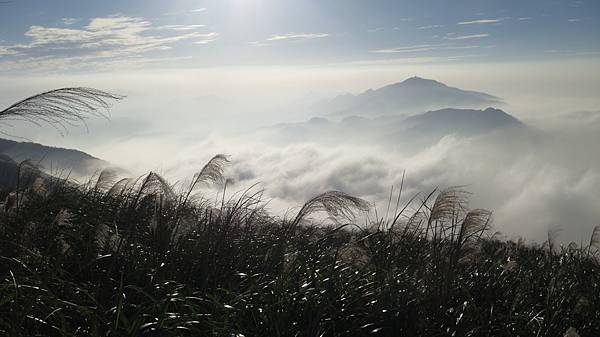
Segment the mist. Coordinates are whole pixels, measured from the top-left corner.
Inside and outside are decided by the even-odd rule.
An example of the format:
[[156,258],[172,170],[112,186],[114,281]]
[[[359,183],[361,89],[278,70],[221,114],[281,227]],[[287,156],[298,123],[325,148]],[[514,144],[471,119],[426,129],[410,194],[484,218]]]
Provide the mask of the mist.
[[[242,190],[256,183],[264,189],[269,209],[276,214],[282,214],[318,193],[332,189],[344,191],[372,202],[380,212],[386,208],[392,187],[397,192],[404,174],[403,201],[418,193],[426,194],[437,188],[461,186],[473,194],[472,206],[494,210],[494,229],[509,237],[519,236],[542,242],[551,228],[561,228],[560,239],[565,242],[586,240],[599,220],[600,159],[593,154],[600,126],[595,111],[600,110],[600,100],[594,91],[600,84],[598,70],[591,60],[581,59],[564,71],[552,71],[565,66],[562,62],[455,64],[387,66],[350,66],[343,64],[314,67],[255,67],[184,70],[174,69],[86,74],[4,77],[0,82],[2,92],[1,103],[5,106],[21,98],[53,88],[79,85],[99,88],[128,96],[113,107],[108,120],[99,119],[89,120],[86,128],[71,129],[63,137],[51,129],[16,123],[2,127],[6,133],[49,145],[80,149],[126,170],[133,176],[152,170],[159,172],[171,181],[182,181],[190,177],[215,153],[228,154],[233,163],[226,174],[234,181],[230,191]],[[524,130],[503,129],[471,134],[453,133],[407,137],[396,135],[375,122],[369,127],[358,127],[335,117],[316,113],[313,105],[344,93],[357,93],[400,81],[415,75],[434,79],[452,86],[493,94],[504,99],[502,110],[525,123]],[[293,134],[293,127],[309,127],[313,116],[332,124],[326,128]],[[366,118],[374,121],[382,116],[373,115]]]

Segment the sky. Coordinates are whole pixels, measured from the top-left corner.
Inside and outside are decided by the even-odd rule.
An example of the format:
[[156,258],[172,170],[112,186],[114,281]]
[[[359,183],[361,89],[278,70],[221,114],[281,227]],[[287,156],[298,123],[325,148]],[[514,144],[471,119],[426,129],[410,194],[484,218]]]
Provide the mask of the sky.
[[278,66],[301,65],[317,66],[350,64],[363,66],[389,64],[459,62],[495,62],[534,61],[598,57],[600,52],[600,2],[588,0],[549,0],[515,1],[481,0],[369,1],[359,0],[299,1],[285,0],[155,1],[116,1],[20,0],[0,3],[0,71],[11,72],[55,73],[82,71],[107,71],[124,68],[155,68],[159,67],[192,68],[244,66]]
[[[299,204],[326,189],[339,189],[364,197],[384,208],[391,186],[398,187],[405,172],[407,194],[465,184],[473,194],[474,206],[493,209],[498,231],[542,240],[551,226],[564,226],[565,239],[578,241],[590,235],[592,227],[600,223],[597,192],[600,187],[600,160],[588,153],[600,140],[600,1],[591,0],[411,0],[227,0],[117,1],[17,0],[0,2],[0,107],[48,89],[76,86],[92,87],[127,96],[111,108],[110,120],[90,119],[87,128],[72,128],[63,136],[53,129],[24,124],[0,125],[0,132],[49,145],[80,149],[128,170],[133,176],[153,169],[175,182],[190,176],[215,153],[231,154],[232,166],[229,172],[237,183],[234,190],[260,182],[274,211]],[[318,138],[292,144],[279,144],[264,138],[261,132],[281,123],[302,123],[314,117],[312,105],[345,93],[358,93],[400,81],[415,75],[464,89],[486,92],[504,99],[503,110],[526,123],[534,132],[526,147],[499,134],[470,139],[451,134],[432,146],[405,154],[382,144],[324,146]]]

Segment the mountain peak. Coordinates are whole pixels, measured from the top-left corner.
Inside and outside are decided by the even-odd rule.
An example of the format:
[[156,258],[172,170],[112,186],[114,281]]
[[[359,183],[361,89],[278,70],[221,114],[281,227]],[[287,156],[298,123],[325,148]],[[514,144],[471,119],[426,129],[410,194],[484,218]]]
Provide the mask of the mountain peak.
[[379,88],[367,90],[360,94],[340,96],[322,105],[321,109],[327,113],[338,115],[353,115],[364,116],[400,114],[413,114],[424,111],[441,109],[449,107],[458,108],[475,108],[479,109],[495,105],[502,104],[502,99],[485,93],[455,88],[435,80],[414,76],[402,81]]
[[435,80],[422,78],[417,76],[413,76],[397,84],[410,85],[428,85],[445,86],[444,84]]

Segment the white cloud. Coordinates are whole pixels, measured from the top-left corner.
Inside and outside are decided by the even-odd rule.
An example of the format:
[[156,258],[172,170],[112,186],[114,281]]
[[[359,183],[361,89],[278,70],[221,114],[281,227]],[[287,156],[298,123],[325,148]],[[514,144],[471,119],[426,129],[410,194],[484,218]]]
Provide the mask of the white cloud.
[[518,20],[521,21],[525,21],[530,20],[533,18],[529,17],[519,17]]
[[458,46],[447,44],[439,44],[435,45],[425,44],[423,45],[418,45],[399,47],[383,49],[373,50],[369,51],[372,53],[381,53],[385,54],[392,53],[411,53],[431,51],[442,50],[449,50],[472,49],[479,48],[479,46],[472,45],[466,46]]
[[459,22],[458,25],[462,25],[481,24],[487,24],[498,23],[504,20],[503,18],[498,18],[500,19],[480,19],[471,21],[467,21]]
[[425,56],[403,57],[383,59],[376,59],[362,60],[340,63],[341,65],[358,66],[396,66],[410,64],[426,64],[435,63],[454,62],[483,56],[484,55],[471,54],[467,55],[458,55],[436,56]]
[[52,64],[54,60],[59,63],[69,64],[77,60],[89,62],[100,61],[115,61],[114,58],[138,58],[151,51],[162,51],[171,49],[179,41],[190,41],[195,44],[205,44],[215,41],[219,35],[215,32],[197,32],[204,25],[174,25],[154,26],[151,22],[141,18],[116,15],[102,18],[93,18],[84,28],[61,28],[38,26],[31,26],[24,35],[32,40],[28,43],[0,47],[0,54],[9,55],[19,54],[23,56],[18,60],[13,60],[12,65],[27,65],[36,66]]
[[274,34],[265,40],[267,41],[290,40],[294,40],[311,39],[328,37],[330,35],[326,33],[287,33],[285,34]]
[[155,29],[160,30],[164,30],[183,31],[187,31],[194,30],[206,27],[205,25],[195,24],[193,25],[167,25],[156,27]]
[[217,40],[219,34],[215,32],[212,32],[204,34],[199,34],[197,37],[202,39],[200,39],[196,41],[192,43],[196,44],[207,44],[213,42]]
[[382,27],[375,27],[377,28],[368,29],[367,32],[372,33],[383,31],[385,29]]
[[285,40],[296,41],[314,39],[327,37],[330,35],[326,33],[300,33],[290,32],[292,33],[280,34],[273,34],[269,37],[264,40],[247,42],[250,46],[261,47],[268,46],[269,44],[268,42],[284,41]]
[[66,25],[71,25],[76,23],[80,20],[79,19],[73,18],[62,18],[61,21]]
[[181,10],[169,12],[164,13],[163,15],[168,16],[182,16],[193,15],[206,12],[209,9],[201,7],[197,8],[188,10]]
[[567,20],[569,22],[573,22],[571,23],[575,22],[579,22],[582,20],[578,18],[572,18]]
[[489,34],[471,34],[473,35],[468,35],[454,36],[448,37],[445,39],[452,40],[466,40],[483,38],[488,37],[491,35]]
[[13,55],[17,54],[17,52],[13,50],[6,46],[1,46],[0,44],[0,57],[4,56]]
[[422,30],[429,29],[442,28],[445,26],[443,25],[428,25],[426,26],[422,26],[417,28],[417,29]]
[[[594,191],[600,186],[600,171],[594,168],[595,159],[587,158],[586,146],[573,148],[560,143],[568,136],[569,144],[583,145],[582,140],[575,141],[572,137],[579,132],[577,127],[570,131],[559,131],[551,137],[536,135],[531,137],[511,139],[512,133],[507,130],[471,137],[448,135],[431,145],[407,152],[379,143],[356,144],[347,139],[335,145],[324,145],[319,138],[311,138],[310,142],[278,143],[259,134],[225,138],[214,136],[199,144],[173,147],[177,153],[172,158],[166,171],[178,178],[191,176],[195,168],[202,166],[206,159],[191,154],[203,153],[207,148],[232,155],[233,163],[227,174],[235,181],[231,191],[239,190],[258,182],[277,213],[291,206],[299,205],[314,195],[327,190],[341,190],[364,198],[385,208],[391,185],[398,187],[406,170],[403,194],[407,200],[417,192],[427,193],[437,188],[467,184],[466,189],[474,193],[473,206],[493,209],[495,216],[495,229],[509,235],[523,235],[531,239],[543,239],[548,225],[560,225],[569,230],[561,239],[578,240],[580,235],[588,237],[599,216],[597,205],[600,199]],[[165,145],[163,141],[159,146],[152,145],[153,150]],[[485,158],[473,163],[472,158]],[[472,165],[464,166],[466,160]],[[593,142],[591,138],[584,141]],[[129,160],[140,160],[134,157]]]
[[269,45],[261,41],[252,41],[247,43],[249,44],[249,45],[257,47],[262,47],[267,46]]
[[369,52],[376,53],[406,53],[417,52],[434,50],[437,46],[424,44],[426,45],[417,45],[401,47],[392,48],[384,49],[372,50]]

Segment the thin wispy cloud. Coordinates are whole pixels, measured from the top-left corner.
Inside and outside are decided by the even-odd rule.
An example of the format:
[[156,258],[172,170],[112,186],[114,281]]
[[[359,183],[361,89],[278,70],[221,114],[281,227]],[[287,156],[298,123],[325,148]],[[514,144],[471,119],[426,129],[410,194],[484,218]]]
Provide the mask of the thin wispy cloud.
[[411,46],[399,47],[383,49],[372,50],[369,52],[374,53],[405,53],[418,52],[434,50],[437,46],[424,44],[425,45],[415,45]]
[[375,27],[377,28],[368,29],[367,32],[372,33],[383,31],[385,29],[382,27]]
[[577,8],[584,4],[584,2],[582,1],[575,1],[571,3],[571,7],[573,7]]
[[298,41],[323,38],[330,36],[326,33],[300,33],[290,32],[292,33],[280,34],[273,34],[269,37],[263,40],[253,41],[247,42],[248,45],[256,47],[263,47],[268,46],[274,43],[282,41]]
[[482,24],[489,24],[498,23],[504,20],[503,18],[499,18],[497,19],[480,19],[476,20],[459,22],[458,25],[463,25]]
[[0,57],[4,56],[13,55],[17,54],[17,52],[8,48],[9,47],[1,46],[0,47]]
[[433,45],[429,44],[425,44],[423,45],[418,45],[399,47],[383,49],[371,50],[371,53],[391,54],[398,53],[414,53],[431,51],[446,50],[476,49],[480,47],[476,45],[462,46],[458,46],[446,44],[437,44]]
[[67,64],[71,60],[100,61],[113,61],[117,58],[125,58],[140,57],[152,51],[160,51],[172,49],[177,42],[188,41],[194,44],[204,44],[215,41],[219,35],[215,32],[201,32],[197,31],[203,25],[171,25],[155,26],[149,21],[139,17],[131,17],[119,15],[91,19],[86,26],[79,28],[62,28],[33,25],[23,34],[31,40],[27,43],[4,46],[0,46],[3,55],[19,55],[21,59],[15,61],[19,64],[28,63],[36,65],[49,64],[48,60],[56,60]]
[[199,34],[198,36],[203,38],[202,39],[194,41],[193,43],[195,44],[199,44],[201,45],[210,43],[216,41],[218,38],[219,34],[215,32],[210,32],[208,33]]
[[583,51],[569,50],[563,50],[552,49],[548,50],[544,50],[544,53],[563,56],[593,56],[600,55],[600,51],[598,50],[587,50]]
[[80,56],[60,58],[45,58],[41,57],[23,58],[2,62],[0,62],[0,70],[7,71],[21,70],[25,69],[30,70],[46,70],[59,71],[82,70],[105,71],[113,71],[117,69],[137,69],[152,65],[157,65],[171,62],[175,62],[192,59],[192,56],[154,57],[150,58],[141,56],[132,56],[125,58],[111,58],[107,59],[99,57],[95,55]]
[[425,56],[405,57],[393,58],[374,60],[373,59],[367,60],[363,60],[347,62],[340,64],[359,66],[394,66],[408,64],[423,64],[436,63],[453,62],[480,57],[485,55],[469,54],[471,55],[459,55],[437,56]]
[[185,10],[181,10],[163,13],[163,15],[168,16],[179,16],[192,15],[206,12],[209,8],[199,7],[201,8],[197,8]]
[[326,33],[287,33],[285,34],[274,34],[265,40],[267,41],[271,41],[290,40],[297,40],[312,39],[328,37],[330,35]]
[[441,28],[446,27],[443,25],[428,25],[426,26],[422,26],[417,28],[417,29],[422,30],[430,29]]
[[159,30],[163,30],[184,31],[188,31],[206,27],[205,25],[196,24],[194,25],[167,25],[156,27],[155,29]]
[[582,20],[578,18],[571,18],[566,21],[573,23],[575,22],[579,22]]
[[79,19],[73,18],[62,18],[61,20],[64,25],[71,25],[76,23],[80,21]]
[[476,39],[485,38],[490,36],[490,34],[473,34],[471,35],[466,35],[454,36],[446,37],[446,39],[451,40],[465,40]]
[[533,18],[529,17],[520,17],[519,16],[518,21],[525,21],[530,20]]
[[257,47],[261,47],[268,46],[268,44],[262,41],[252,41],[247,43],[249,44],[249,45]]

